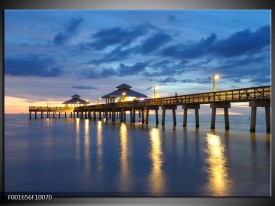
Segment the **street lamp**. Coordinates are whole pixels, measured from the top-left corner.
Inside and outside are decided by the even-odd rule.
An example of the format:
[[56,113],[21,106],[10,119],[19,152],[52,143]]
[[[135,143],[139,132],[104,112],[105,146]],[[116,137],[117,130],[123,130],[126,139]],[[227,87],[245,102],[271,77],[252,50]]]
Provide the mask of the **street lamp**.
[[216,90],[216,80],[218,80],[220,78],[219,75],[215,74],[213,74],[213,92],[217,91]]
[[98,97],[98,105],[100,103],[101,97]]
[[158,89],[157,86],[154,85],[153,89],[154,89],[153,99],[154,98],[156,98],[156,90]]

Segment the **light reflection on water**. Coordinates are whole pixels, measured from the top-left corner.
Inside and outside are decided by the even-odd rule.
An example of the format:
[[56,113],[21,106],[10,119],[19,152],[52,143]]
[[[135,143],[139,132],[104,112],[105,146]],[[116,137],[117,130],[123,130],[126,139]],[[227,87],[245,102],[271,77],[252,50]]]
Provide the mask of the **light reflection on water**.
[[101,172],[103,168],[103,164],[102,159],[103,154],[102,135],[102,123],[103,122],[99,121],[97,123],[97,169],[99,173]]
[[179,196],[255,196],[259,195],[266,196],[270,194],[270,134],[254,133],[236,131],[212,130],[200,128],[196,129],[189,126],[187,130],[181,126],[173,127],[168,126],[155,128],[151,125],[144,125],[115,122],[117,123],[89,120],[64,118],[58,119],[36,119],[29,120],[24,117],[8,116],[5,125],[5,188],[9,191],[33,192],[39,189],[43,192],[47,191],[90,192],[92,196],[97,196],[99,191],[103,194],[107,192],[112,196],[121,192],[127,195],[147,195],[158,196],[162,195]]
[[80,128],[79,123],[80,125],[80,120],[81,119],[77,118],[74,120],[76,121],[75,125],[76,137],[76,159],[78,163],[80,159]]
[[165,182],[165,180],[162,168],[163,164],[163,155],[161,141],[160,132],[158,128],[152,128],[149,133],[149,135],[151,146],[151,150],[149,155],[152,163],[151,169],[149,177],[151,192],[155,193],[155,194],[164,192]]
[[85,119],[84,132],[84,151],[85,155],[84,153],[85,165],[85,170],[86,174],[89,174],[90,170],[90,144],[89,127],[89,120],[87,119]]
[[229,195],[229,185],[228,176],[227,159],[225,155],[225,147],[221,140],[221,137],[212,133],[207,133],[206,139],[207,143],[206,154],[207,152],[208,156],[205,161],[208,165],[207,172],[208,170],[208,181],[209,179],[208,187],[208,191],[212,191],[213,195],[218,196],[225,196]]
[[128,140],[127,127],[125,123],[121,123],[120,126],[120,165],[121,169],[120,176],[120,186],[119,184],[120,191],[128,192],[130,185],[130,177],[129,166],[128,157],[129,153],[128,149],[129,145],[128,144]]

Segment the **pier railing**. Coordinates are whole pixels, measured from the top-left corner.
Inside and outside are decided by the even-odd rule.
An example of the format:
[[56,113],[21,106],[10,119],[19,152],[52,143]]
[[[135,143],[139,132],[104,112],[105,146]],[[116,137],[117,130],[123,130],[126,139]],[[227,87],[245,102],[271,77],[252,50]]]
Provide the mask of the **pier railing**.
[[139,100],[130,101],[104,104],[91,105],[87,106],[75,107],[37,107],[33,106],[29,107],[29,111],[50,112],[78,111],[89,110],[98,110],[96,111],[107,109],[121,108],[144,107],[157,106],[178,105],[198,103],[199,104],[206,104],[218,102],[247,102],[251,100],[257,100],[270,99],[271,91],[271,86],[260,86],[262,87],[257,87],[237,89],[212,92],[182,95],[178,95],[167,97],[151,99]]
[[257,87],[237,89],[203,93],[180,95],[160,98],[122,102],[103,104],[75,107],[29,107],[30,118],[33,111],[36,119],[37,117],[37,112],[41,112],[41,118],[43,118],[43,112],[47,112],[47,118],[49,118],[51,113],[54,119],[57,112],[60,119],[63,112],[66,119],[68,114],[71,118],[87,118],[96,120],[98,114],[98,119],[102,120],[102,112],[106,122],[111,117],[112,121],[115,121],[115,116],[119,117],[121,122],[126,122],[126,112],[129,111],[130,115],[130,122],[134,124],[136,111],[138,111],[141,116],[141,122],[148,124],[149,114],[149,110],[155,110],[156,124],[159,124],[158,115],[159,106],[162,106],[162,125],[165,125],[165,110],[172,110],[173,118],[173,125],[176,126],[176,110],[178,105],[182,105],[184,112],[183,127],[186,127],[187,121],[187,109],[195,109],[195,117],[196,127],[199,127],[199,112],[200,104],[210,104],[210,108],[212,109],[211,122],[211,129],[215,129],[216,109],[219,108],[224,108],[224,113],[225,129],[229,130],[229,114],[228,110],[231,106],[231,102],[249,102],[249,107],[251,107],[251,114],[250,131],[255,133],[256,123],[256,115],[257,107],[264,107],[266,116],[266,130],[268,134],[270,131],[270,106],[271,86],[260,86],[262,87]]
[[72,111],[75,109],[72,107],[50,107],[34,106],[30,106],[29,109],[29,111],[46,112],[61,112],[68,111]]
[[136,104],[139,105],[145,106],[149,105],[178,105],[192,103],[207,104],[215,102],[226,102],[224,101],[233,102],[246,102],[250,100],[261,99],[270,99],[271,90],[270,86],[262,86],[264,87],[259,87],[239,89],[222,91],[203,93],[185,95],[173,96],[161,98],[149,99],[142,101],[136,101]]
[[157,106],[178,105],[198,103],[199,104],[206,104],[218,102],[247,102],[251,100],[257,100],[270,99],[271,91],[271,86],[262,86],[260,87],[244,88],[240,89],[228,90],[213,92],[202,93],[182,95],[151,99],[130,101],[105,104],[92,105],[88,106],[77,107],[73,110],[80,111],[88,109],[97,110],[117,108],[143,107]]

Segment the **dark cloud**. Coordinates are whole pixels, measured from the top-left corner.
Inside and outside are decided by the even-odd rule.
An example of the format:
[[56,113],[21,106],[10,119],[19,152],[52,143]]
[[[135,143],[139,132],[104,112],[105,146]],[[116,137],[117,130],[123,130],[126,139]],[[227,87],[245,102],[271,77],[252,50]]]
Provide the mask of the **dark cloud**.
[[72,19],[69,24],[65,27],[64,31],[58,33],[54,38],[54,43],[57,45],[64,45],[71,37],[77,33],[77,30],[79,26],[83,21],[83,19],[81,18],[75,18],[77,19]]
[[167,17],[169,22],[173,23],[174,22],[178,19],[173,15],[168,15],[168,17]]
[[97,89],[96,87],[86,86],[72,86],[71,88],[79,90],[84,90]]
[[205,39],[201,39],[200,41],[196,42],[191,42],[184,44],[179,44],[170,46],[162,50],[160,53],[162,56],[171,57],[178,59],[192,59],[201,57],[207,54],[208,54],[209,51],[212,45],[216,41],[217,37],[216,34],[211,34],[210,36]]
[[[208,58],[207,59],[194,63],[188,65],[188,67],[190,67],[195,68],[192,70],[196,70],[196,69],[204,67],[204,66],[210,64],[208,63],[212,62],[212,59]],[[188,62],[182,62],[182,64],[186,65]]]
[[173,61],[167,60],[164,60],[150,64],[150,68],[154,68],[147,71],[146,70],[143,74],[144,76],[149,77],[169,76],[179,75],[183,75],[184,73],[188,71],[188,69],[187,65],[189,61],[184,61],[186,60],[180,61]]
[[[243,58],[235,58],[231,59],[233,58],[224,61],[222,67],[222,68],[227,69],[235,68],[240,66],[252,64],[256,64],[263,61],[265,57],[261,55],[262,56],[247,56]],[[251,67],[248,69],[251,70]]]
[[266,46],[270,45],[270,26],[264,26],[253,32],[247,29],[242,31],[237,32],[233,34],[226,39],[218,40],[216,34],[212,34],[208,37],[199,41],[188,42],[181,44],[173,45],[163,49],[159,54],[166,57],[170,57],[178,59],[193,59],[201,57],[208,55],[214,57],[221,57],[228,58],[241,55],[248,54],[254,54],[259,52]]
[[253,76],[253,77],[249,82],[253,84],[254,86],[267,85],[271,85],[271,80],[270,75],[265,75],[260,74]]
[[171,36],[163,33],[158,33],[145,40],[141,46],[140,47],[139,52],[143,54],[147,54],[152,52],[159,48],[163,45],[168,42],[172,39]]
[[97,50],[102,50],[108,47],[109,46],[115,45],[126,46],[138,38],[146,34],[152,27],[152,26],[147,24],[143,24],[132,28],[124,28],[116,27],[108,29],[104,29],[99,31],[93,35],[92,34],[92,38],[96,40],[94,42],[90,44],[91,47]]
[[104,56],[103,58],[90,61],[88,64],[96,64],[96,65],[109,62],[120,61],[129,57],[129,55],[133,53],[135,49],[135,48],[126,49],[122,49],[120,46],[116,48],[109,53]]
[[152,66],[157,68],[169,65],[171,64],[171,61],[167,60],[163,60],[152,64]]
[[208,83],[207,84],[212,82],[211,77],[205,78],[204,79],[202,78],[186,79],[177,79],[173,77],[169,76],[171,77],[167,77],[163,79],[158,80],[156,81],[162,84],[173,83],[197,83],[204,84]]
[[120,76],[135,75],[136,75],[144,71],[145,71],[145,69],[148,64],[148,62],[139,62],[131,66],[127,66],[123,64],[120,64],[119,73]]
[[165,79],[159,80],[158,81],[158,82],[163,83],[168,83],[177,82],[178,80],[173,77],[166,77]]
[[89,68],[86,69],[81,71],[80,74],[81,75],[86,78],[95,79],[100,78],[100,74],[101,73],[97,72],[97,69],[93,67]]
[[55,66],[55,63],[53,59],[49,57],[41,57],[37,55],[28,55],[30,56],[20,57],[7,57],[5,60],[5,73],[6,75],[17,76],[33,76],[50,77],[54,77],[61,76],[62,74],[62,70],[58,67]]
[[[120,44],[110,52],[106,54],[102,58],[90,61],[89,64],[96,64],[96,65],[108,62],[120,61],[129,57],[130,55],[135,54],[140,54],[145,55],[152,52],[156,50],[166,43],[170,41],[172,39],[171,36],[160,32],[156,33],[143,41],[140,45],[133,46],[129,48],[124,48],[125,44],[125,42],[120,42],[119,38],[116,41],[117,45],[119,42]],[[81,46],[82,49],[87,49],[87,46]]]
[[[249,79],[254,76],[269,76],[270,78],[270,55],[268,51],[267,54],[263,53],[255,55],[248,56],[242,57],[237,57],[231,58],[225,61],[223,61],[218,72],[222,74],[225,79],[230,79],[236,83],[240,83],[242,78],[246,78]],[[262,78],[256,78],[255,81],[257,81],[261,79]]]
[[129,76],[142,74],[145,70],[149,62],[138,62],[134,64],[129,66],[122,63],[116,68],[104,68],[100,70],[102,71],[98,71],[94,68],[87,69],[81,72],[81,76],[82,75],[87,78],[97,79],[98,78],[104,78],[112,76]]
[[[212,79],[176,79],[175,76],[183,75],[191,71],[201,71],[213,73],[221,73],[225,79],[240,83],[243,78],[249,79],[248,76],[256,76],[262,72],[258,67],[262,65],[270,66],[270,53],[269,49],[270,39],[270,35],[265,33],[270,33],[270,27],[266,26],[254,31],[245,30],[237,32],[225,39],[218,40],[216,34],[212,34],[197,41],[190,41],[183,43],[175,44],[162,49],[159,48],[172,40],[171,36],[160,30],[150,30],[150,36],[138,45],[132,45],[126,49],[123,45],[130,43],[130,40],[115,40],[112,42],[118,44],[113,50],[100,59],[90,61],[89,65],[96,66],[103,69],[99,70],[87,69],[89,70],[82,73],[89,78],[101,78],[113,76],[132,76],[139,75],[148,78],[152,77],[156,81],[163,84],[175,82],[190,83],[210,83]],[[155,56],[150,55],[146,62],[138,62],[131,65],[122,63],[115,67],[106,67],[105,64],[111,62],[120,62],[131,58],[138,54],[144,55],[154,52]],[[269,69],[265,68],[265,76],[270,76]],[[118,31],[137,31],[133,27],[131,30],[121,29]],[[224,49],[229,51],[221,51],[224,43]],[[266,78],[261,80],[266,82]],[[243,43],[238,42],[243,40]]]
[[246,54],[253,54],[259,52],[266,46],[270,45],[270,26],[264,26],[253,32],[247,29],[242,31],[237,32],[229,37],[229,38],[218,41],[211,49],[214,54],[218,56],[225,57],[232,57],[241,55]]
[[115,76],[119,76],[119,72],[117,70],[110,68],[104,68],[100,74],[99,73],[99,77],[104,77]]

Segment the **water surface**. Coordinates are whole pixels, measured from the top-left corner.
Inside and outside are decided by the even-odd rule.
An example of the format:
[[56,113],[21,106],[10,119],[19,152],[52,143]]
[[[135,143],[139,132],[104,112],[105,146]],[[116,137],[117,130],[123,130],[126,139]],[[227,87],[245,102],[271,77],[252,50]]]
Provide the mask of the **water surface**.
[[182,128],[180,118],[176,127],[172,126],[171,117],[167,117],[167,126],[154,125],[154,115],[150,116],[150,124],[146,125],[115,122],[108,122],[69,118],[41,119],[28,119],[28,115],[5,115],[5,192],[46,192],[59,195],[92,196],[270,196],[270,135],[264,133],[265,127],[261,120],[256,133],[249,133],[249,121],[247,117],[230,118],[231,127],[230,131],[224,131],[224,123],[217,118],[217,125],[216,130],[208,129],[210,125],[208,118],[200,116],[201,127],[195,130],[192,118],[188,118],[188,128]]

